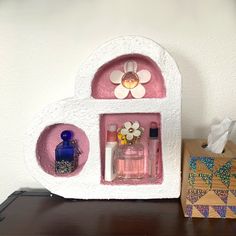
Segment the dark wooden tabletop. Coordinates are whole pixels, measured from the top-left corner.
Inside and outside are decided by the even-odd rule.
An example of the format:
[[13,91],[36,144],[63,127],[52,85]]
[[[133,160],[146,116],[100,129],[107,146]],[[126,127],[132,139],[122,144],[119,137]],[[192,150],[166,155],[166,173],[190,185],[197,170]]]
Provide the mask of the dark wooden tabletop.
[[37,191],[31,192],[14,192],[0,207],[0,235],[8,236],[9,235],[45,235],[49,236],[54,235],[64,235],[68,236],[73,235],[106,235],[110,236],[115,235],[132,235],[136,236],[143,235],[156,235],[165,236],[169,235],[190,236],[194,235],[219,236],[236,236],[236,220],[228,219],[192,219],[184,218],[179,199],[165,200],[71,200],[66,200],[57,196],[53,195],[48,192]]

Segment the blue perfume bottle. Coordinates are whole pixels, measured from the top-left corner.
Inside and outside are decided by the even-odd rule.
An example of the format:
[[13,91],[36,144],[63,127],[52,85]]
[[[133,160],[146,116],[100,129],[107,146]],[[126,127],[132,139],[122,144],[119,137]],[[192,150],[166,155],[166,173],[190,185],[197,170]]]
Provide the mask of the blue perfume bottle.
[[66,130],[65,130],[61,133],[61,137],[63,141],[56,146],[55,153],[55,170],[56,174],[66,174],[71,173],[77,168],[78,162],[78,158],[81,153],[79,150],[76,140],[72,140],[73,135],[72,131]]

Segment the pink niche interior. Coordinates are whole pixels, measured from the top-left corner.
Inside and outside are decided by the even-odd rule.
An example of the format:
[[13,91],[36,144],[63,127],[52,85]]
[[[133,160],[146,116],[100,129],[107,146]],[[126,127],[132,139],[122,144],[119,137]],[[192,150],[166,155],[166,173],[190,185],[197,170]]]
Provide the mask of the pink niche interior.
[[141,179],[115,179],[110,182],[104,180],[105,162],[105,148],[107,137],[107,128],[109,124],[117,124],[117,128],[121,128],[126,121],[130,121],[132,122],[137,121],[141,124],[139,125],[144,128],[144,132],[141,138],[140,137],[140,141],[144,146],[144,152],[145,158],[143,162],[147,164],[148,153],[148,149],[149,131],[150,125],[153,121],[157,123],[159,131],[158,134],[160,142],[161,144],[161,120],[160,113],[126,113],[124,114],[100,114],[100,134],[101,168],[101,183],[111,185],[119,185],[126,184],[130,185],[151,184],[161,184],[163,180],[162,156],[161,147],[159,154],[156,158],[159,164],[157,170],[159,175],[154,179],[148,178],[147,167],[148,166],[144,166],[144,168],[146,173],[146,177]]
[[[103,65],[96,73],[93,80],[92,85],[92,97],[98,99],[116,99],[114,93],[114,89],[119,85],[113,84],[110,80],[110,74],[115,70],[119,70],[124,73],[124,65],[127,61],[134,60],[137,64],[137,68],[136,72],[144,69],[149,71],[151,74],[151,79],[149,82],[142,84],[145,88],[146,92],[144,98],[162,98],[166,96],[166,90],[163,77],[160,69],[154,61],[148,57],[138,54],[127,54],[129,55],[124,55],[113,60]],[[131,92],[126,99],[132,99]]]
[[[84,131],[76,126],[69,124],[55,124],[45,128],[41,134],[37,142],[36,150],[36,154],[37,160],[39,164],[45,172],[51,175],[56,176],[68,177],[78,175],[87,161],[89,150],[89,141]],[[55,173],[55,149],[58,144],[62,142],[60,135],[63,130],[69,130],[73,132],[73,139],[77,140],[78,145],[82,152],[83,153],[79,156],[78,165],[75,171],[69,174],[63,174],[59,175]]]

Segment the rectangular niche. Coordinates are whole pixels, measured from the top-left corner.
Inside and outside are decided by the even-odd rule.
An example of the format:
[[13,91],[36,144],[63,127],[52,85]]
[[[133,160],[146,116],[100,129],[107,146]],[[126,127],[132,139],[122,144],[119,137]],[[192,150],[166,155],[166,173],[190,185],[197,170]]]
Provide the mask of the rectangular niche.
[[[163,179],[162,156],[162,152],[161,148],[162,144],[161,133],[161,117],[160,113],[120,113],[116,114],[100,114],[100,140],[101,174],[101,184],[112,185],[130,185],[157,184],[161,184]],[[113,157],[111,161],[113,164],[113,169],[116,177],[112,180],[107,181],[105,178],[105,160],[107,133],[107,128],[109,124],[116,124],[118,128],[121,128],[126,121],[135,122],[133,121],[138,121],[141,127],[145,129],[139,141],[143,146],[143,152],[144,156],[143,160],[142,165],[137,162],[131,162],[132,168],[136,168],[135,165],[139,164],[138,169],[143,169],[143,173],[142,177],[129,177],[125,178],[117,177],[116,175],[119,169],[117,163],[117,159]],[[155,162],[156,176],[150,176],[149,159],[149,131],[151,122],[156,122],[158,129],[158,137],[159,145],[158,143],[159,150],[155,158],[154,164]],[[130,167],[130,162],[125,162],[126,164],[128,163]],[[119,146],[117,145],[115,149]]]

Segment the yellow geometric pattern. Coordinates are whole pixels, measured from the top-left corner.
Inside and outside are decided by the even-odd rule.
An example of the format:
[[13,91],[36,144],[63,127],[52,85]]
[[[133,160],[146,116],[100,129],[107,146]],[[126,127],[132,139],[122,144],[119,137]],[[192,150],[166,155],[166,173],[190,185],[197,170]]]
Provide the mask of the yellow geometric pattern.
[[[209,192],[199,199],[195,204],[206,205],[225,205],[224,201],[218,196],[216,194],[214,191],[209,191]],[[206,204],[207,203],[209,204]]]
[[197,161],[196,164],[196,173],[207,174],[212,174],[212,170],[209,169],[203,162],[199,161]]

